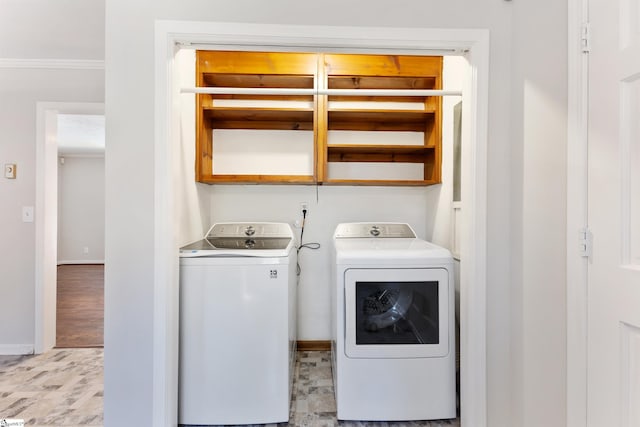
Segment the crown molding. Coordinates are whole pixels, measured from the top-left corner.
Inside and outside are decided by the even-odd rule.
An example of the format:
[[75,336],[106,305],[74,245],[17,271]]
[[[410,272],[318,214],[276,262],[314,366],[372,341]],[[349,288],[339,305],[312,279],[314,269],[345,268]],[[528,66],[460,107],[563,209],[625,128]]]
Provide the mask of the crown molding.
[[13,58],[0,58],[0,69],[50,69],[73,70],[104,70],[104,60],[72,59],[57,59],[53,58],[49,59],[35,59]]

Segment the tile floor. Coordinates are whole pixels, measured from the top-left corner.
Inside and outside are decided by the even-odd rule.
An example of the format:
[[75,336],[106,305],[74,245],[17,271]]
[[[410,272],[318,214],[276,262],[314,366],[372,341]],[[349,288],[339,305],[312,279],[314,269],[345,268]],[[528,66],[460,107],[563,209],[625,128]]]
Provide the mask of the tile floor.
[[[101,426],[103,422],[103,349],[56,349],[43,355],[31,356],[0,356],[0,419],[7,418],[25,419],[25,425],[42,427],[59,426]],[[396,427],[406,426],[459,427],[459,420],[448,420],[425,422],[338,422],[336,418],[329,352],[303,351],[298,353],[293,397],[289,425],[293,426]]]
[[367,422],[337,421],[331,369],[330,353],[321,351],[304,351],[298,353],[294,386],[294,395],[292,401],[289,424],[293,426],[332,427],[336,426],[345,427],[402,427],[406,426],[451,427],[460,427],[459,420],[424,421],[402,422]]
[[100,347],[92,349],[58,349],[36,356],[0,356],[0,419],[23,419],[28,426],[103,426],[103,351]]

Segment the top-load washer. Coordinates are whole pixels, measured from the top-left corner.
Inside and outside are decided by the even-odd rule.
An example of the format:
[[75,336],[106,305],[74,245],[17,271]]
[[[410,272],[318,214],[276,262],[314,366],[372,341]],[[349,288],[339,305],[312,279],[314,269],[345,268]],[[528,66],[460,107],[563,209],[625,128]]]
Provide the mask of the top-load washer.
[[179,400],[179,424],[264,424],[288,421],[295,361],[296,339],[296,255],[294,235],[290,225],[282,223],[217,223],[212,226],[205,238],[180,249],[180,305]]
[[334,281],[331,294],[332,320],[332,366],[338,419],[351,420],[388,421],[456,418],[455,353],[453,260],[449,251],[417,237],[408,224],[388,223],[347,223],[338,225],[334,234],[332,273]]

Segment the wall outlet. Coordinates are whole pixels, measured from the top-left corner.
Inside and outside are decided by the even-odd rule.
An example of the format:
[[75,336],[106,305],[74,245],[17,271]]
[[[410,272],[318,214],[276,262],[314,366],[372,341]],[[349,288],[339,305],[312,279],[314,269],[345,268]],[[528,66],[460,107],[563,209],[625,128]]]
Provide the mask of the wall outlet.
[[16,177],[16,171],[17,167],[16,164],[5,164],[4,167],[4,174],[5,178],[10,179],[15,179]]
[[300,202],[300,210],[302,211],[306,211],[308,213],[309,211],[308,204],[309,206],[308,202]]
[[89,247],[84,247],[83,249],[83,253],[85,254],[89,254]]

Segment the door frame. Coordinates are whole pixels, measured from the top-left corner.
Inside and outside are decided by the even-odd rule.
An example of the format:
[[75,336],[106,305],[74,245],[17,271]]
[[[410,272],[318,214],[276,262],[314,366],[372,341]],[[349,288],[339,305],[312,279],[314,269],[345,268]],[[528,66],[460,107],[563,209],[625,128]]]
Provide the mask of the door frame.
[[[52,121],[60,114],[104,114],[104,103],[78,102],[37,102],[36,109],[36,166],[35,235],[35,312],[34,353],[39,354],[54,348],[56,341],[56,327],[57,285],[56,281],[58,200],[57,191],[57,158],[58,150],[56,138],[57,127]],[[51,191],[51,185],[56,185],[55,189]]]
[[173,70],[175,53],[182,47],[221,45],[251,47],[269,46],[282,48],[356,50],[379,52],[465,55],[470,65],[470,72],[463,91],[463,98],[472,100],[463,105],[463,123],[468,124],[463,131],[463,175],[462,198],[466,207],[462,210],[461,287],[461,376],[462,424],[467,426],[470,419],[474,427],[485,427],[487,423],[486,333],[487,156],[489,60],[489,31],[485,29],[431,29],[311,26],[171,21],[158,20],[155,29],[155,211],[153,374],[154,379],[153,424],[157,426],[174,426],[177,418],[178,372],[178,250],[175,204],[177,192],[173,179],[178,145],[176,141],[178,122],[174,113],[179,90]]
[[567,168],[567,247],[566,251],[567,265],[566,290],[567,294],[567,358],[566,362],[567,378],[567,427],[585,427],[587,423],[587,377],[588,267],[589,259],[583,256],[580,250],[580,230],[588,227],[588,86],[589,82],[588,65],[589,58],[588,49],[584,49],[584,43],[589,39],[583,40],[582,32],[589,20],[588,9],[588,0],[568,0],[568,103]]

